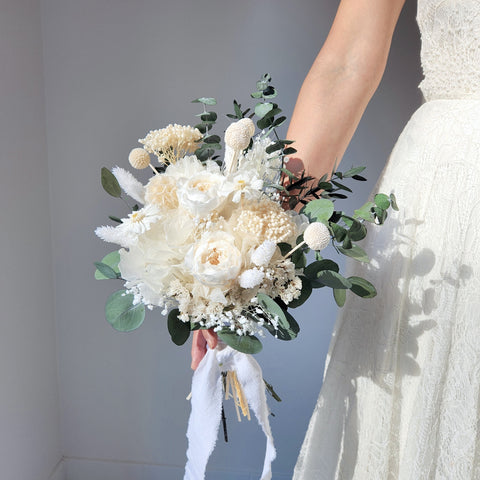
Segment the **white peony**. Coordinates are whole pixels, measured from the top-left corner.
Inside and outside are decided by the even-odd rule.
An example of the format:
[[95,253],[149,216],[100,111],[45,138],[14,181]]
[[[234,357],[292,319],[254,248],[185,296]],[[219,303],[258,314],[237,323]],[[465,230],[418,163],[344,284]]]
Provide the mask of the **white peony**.
[[186,178],[178,180],[178,188],[177,193],[179,204],[194,216],[204,217],[213,210],[220,205],[224,198],[220,193],[221,188],[225,181],[225,177],[220,174],[203,171],[186,179]]
[[175,179],[188,178],[197,173],[205,172],[205,169],[200,161],[196,156],[192,155],[190,156],[186,156],[180,159],[175,163],[168,166],[165,172],[168,175],[175,178]]
[[242,198],[247,199],[254,199],[259,198],[263,188],[263,181],[258,176],[256,170],[244,168],[228,176],[220,191],[223,195],[227,196],[233,193],[232,200],[235,203],[239,203]]
[[225,232],[218,231],[207,233],[190,249],[185,258],[185,266],[200,283],[210,286],[225,286],[229,281],[234,279],[238,276],[242,263],[242,257],[241,253],[235,245],[235,237]]

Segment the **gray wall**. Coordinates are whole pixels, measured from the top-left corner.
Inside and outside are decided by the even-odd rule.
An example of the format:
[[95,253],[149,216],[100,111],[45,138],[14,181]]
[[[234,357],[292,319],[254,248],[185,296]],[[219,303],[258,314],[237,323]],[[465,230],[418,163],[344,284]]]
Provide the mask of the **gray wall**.
[[[2,292],[15,300],[8,308],[5,331],[12,327],[13,314],[37,326],[38,330],[22,330],[22,339],[8,333],[9,344],[31,341],[50,365],[37,362],[38,355],[29,351],[22,374],[26,389],[40,381],[39,389],[52,395],[49,416],[42,417],[40,405],[35,413],[52,429],[56,429],[52,304],[57,322],[59,389],[61,400],[62,445],[68,480],[181,479],[186,447],[185,434],[190,404],[184,400],[190,389],[189,346],[177,347],[170,342],[163,317],[152,311],[142,328],[129,334],[116,333],[102,318],[105,298],[120,285],[94,281],[92,262],[113,249],[93,236],[94,227],[106,223],[108,214],[126,215],[125,207],[102,191],[99,181],[100,166],[127,165],[127,153],[148,130],[172,123],[192,123],[199,108],[188,101],[198,96],[217,96],[219,113],[230,111],[233,97],[245,105],[259,75],[270,72],[280,93],[279,103],[290,116],[300,85],[327,33],[338,2],[288,1],[179,0],[168,2],[149,0],[41,0],[42,12],[46,114],[44,123],[41,86],[40,17],[33,6],[28,15],[35,37],[28,53],[33,62],[23,59],[15,78],[23,79],[35,93],[32,107],[25,98],[20,104],[29,113],[16,122],[2,115],[2,170],[0,194],[16,209],[7,216],[21,235],[1,239],[9,278]],[[329,292],[320,292],[296,315],[302,326],[301,338],[287,344],[266,339],[264,351],[258,355],[266,379],[274,384],[284,401],[270,404],[276,416],[271,422],[279,455],[274,465],[274,479],[289,478],[317,395],[336,308]],[[367,165],[368,184],[357,185],[355,202],[344,204],[345,211],[362,202],[370,191],[403,125],[419,102],[418,33],[414,22],[415,3],[410,1],[402,16],[385,79],[372,102],[341,166]],[[255,421],[238,424],[229,408],[230,443],[226,445],[220,440],[209,464],[209,479],[252,479],[261,468],[265,442]],[[47,132],[51,203],[53,261],[50,256],[44,124]],[[29,378],[25,366],[33,363],[43,374]],[[58,452],[58,437],[50,433],[52,452]],[[9,115],[20,115],[17,103],[9,103]],[[20,149],[26,163],[11,164]],[[24,474],[11,480],[48,478]],[[53,264],[55,296],[48,273]],[[9,41],[20,41],[20,34],[9,32]],[[27,138],[21,134],[29,127],[35,132]],[[14,47],[1,42],[1,52]],[[35,237],[34,251],[27,239]],[[2,84],[2,98],[9,92]],[[27,285],[20,293],[16,285]],[[17,380],[9,378],[11,389]]]
[[42,51],[39,2],[35,0],[1,0],[0,5],[0,215],[1,222],[0,251],[2,272],[0,278],[1,324],[0,349],[0,478],[7,480],[44,480],[49,478],[61,458],[54,317],[52,308],[54,304],[49,204],[49,191],[42,65]]

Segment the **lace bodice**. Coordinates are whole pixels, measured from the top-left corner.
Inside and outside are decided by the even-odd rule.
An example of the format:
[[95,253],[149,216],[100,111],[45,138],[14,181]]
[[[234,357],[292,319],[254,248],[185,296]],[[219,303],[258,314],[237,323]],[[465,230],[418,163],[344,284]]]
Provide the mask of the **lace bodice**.
[[480,99],[480,0],[418,0],[418,13],[417,18],[422,37],[422,47],[421,56],[424,78],[420,86],[426,100],[471,98]]

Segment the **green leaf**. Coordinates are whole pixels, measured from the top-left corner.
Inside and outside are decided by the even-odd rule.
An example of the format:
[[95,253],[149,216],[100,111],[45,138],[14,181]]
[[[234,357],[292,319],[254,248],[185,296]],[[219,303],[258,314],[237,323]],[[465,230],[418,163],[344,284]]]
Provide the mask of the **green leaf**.
[[273,127],[276,128],[277,128],[284,124],[286,120],[286,117],[284,116],[282,116],[278,118],[273,122]]
[[234,109],[236,117],[236,118],[240,119],[243,117],[243,113],[242,113],[240,104],[234,100]]
[[267,86],[263,91],[262,94],[263,98],[274,98],[277,96],[277,92],[275,88],[271,86]]
[[269,154],[282,149],[283,147],[283,143],[278,141],[277,141],[267,147],[265,150],[266,153]]
[[298,151],[294,148],[292,147],[288,147],[284,149],[283,152],[284,155],[292,155]]
[[335,301],[339,307],[343,307],[345,303],[346,299],[346,289],[333,289],[333,293]]
[[379,224],[383,224],[385,221],[387,217],[387,211],[383,209],[380,207],[374,207],[374,213],[375,213]]
[[113,216],[108,216],[109,219],[118,223],[123,223],[121,219],[119,217]]
[[260,305],[270,319],[277,318],[278,323],[277,325],[278,329],[275,329],[271,323],[265,323],[264,326],[271,334],[282,340],[290,340],[296,337],[299,331],[299,327],[293,316],[286,311],[283,310],[278,303],[268,296],[258,292],[257,297]]
[[319,222],[327,222],[333,213],[334,209],[334,205],[333,202],[327,199],[317,199],[309,202],[304,208],[301,213],[305,214],[309,218],[310,222],[318,221]]
[[360,173],[367,167],[363,166],[360,166],[362,167],[356,167],[351,169],[344,173],[343,172],[343,176],[344,178],[351,177]]
[[354,241],[358,241],[362,239],[367,235],[367,231],[365,226],[359,221],[355,219],[354,219],[348,233],[349,238]]
[[329,222],[329,225],[333,232],[336,241],[338,242],[342,242],[347,234],[347,230],[341,226],[335,223]]
[[334,271],[330,270],[325,270],[317,273],[317,281],[321,283],[326,286],[336,289],[348,289],[352,286],[351,282],[340,274]]
[[302,269],[306,266],[307,260],[305,255],[302,249],[300,248],[294,252],[291,257],[291,262],[295,264],[296,269]]
[[250,354],[256,354],[262,350],[262,344],[258,338],[254,336],[250,335],[244,335],[240,336],[235,333],[228,330],[221,330],[218,334],[219,339],[234,349],[243,353]]
[[390,202],[388,196],[384,194],[380,193],[375,195],[374,200],[377,206],[384,210],[387,210],[390,206]]
[[306,277],[302,276],[300,276],[300,278],[302,282],[302,287],[300,297],[291,301],[288,305],[289,308],[296,308],[304,303],[310,296],[312,292],[312,286],[310,281]]
[[192,100],[192,103],[201,103],[205,105],[216,105],[217,103],[216,99],[211,97],[202,97],[194,100]]
[[116,272],[109,266],[101,262],[94,262],[94,264],[97,270],[96,270],[95,275],[97,275],[97,271],[98,271],[101,276],[102,274],[102,278],[111,279],[117,279],[118,277]]
[[112,196],[117,198],[121,197],[121,188],[116,178],[112,172],[105,167],[102,167],[101,172],[101,182],[102,186],[106,192]]
[[277,402],[281,402],[282,401],[281,399],[275,391],[272,385],[270,384],[264,379],[265,386],[268,392]]
[[393,192],[392,194],[391,192],[390,196],[390,200],[393,210],[398,211],[399,211],[399,209],[397,203],[396,198]]
[[358,261],[362,262],[367,263],[369,262],[369,258],[366,253],[362,248],[357,245],[353,245],[351,249],[345,249],[341,247],[337,247],[340,252],[345,255],[353,258]]
[[277,245],[279,248],[282,255],[283,256],[284,256],[289,252],[292,250],[292,246],[290,244],[283,242],[277,244]]
[[357,295],[364,298],[372,298],[376,296],[377,292],[375,288],[371,283],[364,279],[356,276],[352,276],[348,278],[352,285],[350,288],[351,291]]
[[373,214],[372,209],[375,205],[373,202],[367,201],[363,206],[358,209],[354,211],[354,217],[362,218],[363,219],[370,222],[374,222],[374,218]]
[[126,294],[124,290],[120,290],[113,293],[107,300],[105,307],[105,315],[108,322],[117,330],[123,332],[129,332],[139,327],[143,323],[145,316],[145,306],[142,304],[133,305],[134,294]]
[[335,185],[338,188],[349,192],[353,192],[352,191],[349,187],[347,187],[339,182],[332,180],[331,179],[331,183]]
[[217,144],[221,142],[221,138],[217,135],[212,135],[205,137],[203,140],[204,143],[209,144]]
[[179,309],[174,309],[169,312],[167,322],[168,330],[170,334],[172,341],[178,346],[182,345],[186,342],[190,335],[190,323],[182,322],[178,317],[179,313]]
[[352,248],[353,245],[350,237],[347,235],[344,240],[342,245],[343,249],[344,249],[348,250]]
[[264,103],[260,102],[255,107],[255,114],[260,118],[262,118],[274,108],[274,104],[269,102]]
[[359,175],[352,175],[352,178],[358,181],[366,181],[368,180],[364,177]]
[[261,91],[256,91],[258,92],[253,92],[251,95],[252,98],[258,99],[263,97],[263,92]]
[[112,278],[119,278],[120,274],[119,270],[118,265],[120,261],[120,255],[118,251],[114,251],[106,255],[99,263],[103,264],[107,266],[114,271],[116,277],[109,277],[102,274],[98,267],[95,273],[95,279],[99,280],[103,279]]
[[200,117],[203,122],[214,122],[217,120],[217,116],[216,112],[210,111],[208,112],[206,112],[196,115]]
[[312,263],[305,268],[304,273],[309,279],[317,279],[319,272],[326,270],[331,270],[339,273],[339,267],[337,263],[329,259],[321,259],[323,260],[316,261]]

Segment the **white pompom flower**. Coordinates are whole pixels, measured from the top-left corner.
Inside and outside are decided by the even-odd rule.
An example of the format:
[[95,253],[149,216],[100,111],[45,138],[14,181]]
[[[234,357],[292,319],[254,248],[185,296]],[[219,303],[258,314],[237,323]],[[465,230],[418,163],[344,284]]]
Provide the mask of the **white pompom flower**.
[[263,281],[264,277],[264,272],[256,268],[255,268],[244,271],[239,277],[239,283],[242,288],[248,289],[253,288],[259,285]]
[[309,224],[304,233],[304,240],[308,247],[314,250],[321,250],[325,248],[329,244],[331,237],[330,233],[326,225],[320,222],[316,222]]

